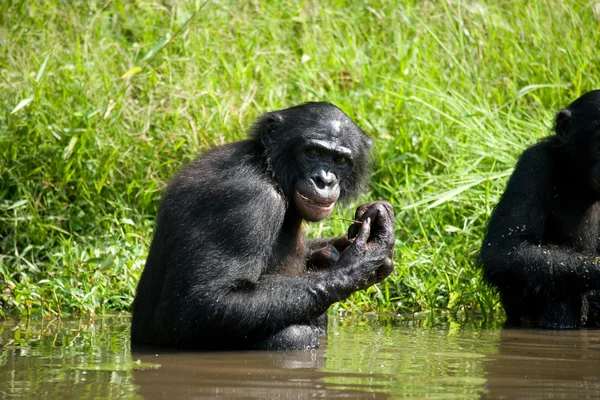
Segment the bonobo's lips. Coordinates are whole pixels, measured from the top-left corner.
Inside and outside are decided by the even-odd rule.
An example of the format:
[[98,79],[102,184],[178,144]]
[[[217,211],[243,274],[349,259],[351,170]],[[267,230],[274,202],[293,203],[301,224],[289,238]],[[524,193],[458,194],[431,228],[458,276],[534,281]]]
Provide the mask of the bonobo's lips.
[[311,198],[296,191],[294,198],[294,202],[296,207],[302,216],[307,220],[315,222],[322,220],[331,214],[335,206],[337,199],[333,200],[317,199]]

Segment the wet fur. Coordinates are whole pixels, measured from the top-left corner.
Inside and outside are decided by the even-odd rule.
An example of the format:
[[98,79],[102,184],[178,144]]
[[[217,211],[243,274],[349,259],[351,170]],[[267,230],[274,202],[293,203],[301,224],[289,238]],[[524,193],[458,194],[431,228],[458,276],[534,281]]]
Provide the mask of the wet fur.
[[521,156],[503,194],[490,219],[480,254],[486,280],[499,291],[510,325],[530,325],[548,328],[573,328],[583,326],[598,326],[598,293],[591,290],[600,289],[600,195],[589,183],[598,173],[600,122],[600,91],[594,91],[583,96],[557,114],[556,135],[546,138],[526,150]]
[[215,148],[182,169],[169,184],[159,208],[154,236],[147,261],[138,286],[133,308],[131,334],[133,342],[196,349],[278,349],[315,347],[326,326],[326,311],[333,303],[344,299],[362,286],[357,280],[365,278],[354,272],[358,265],[336,265],[336,269],[309,268],[308,261],[314,251],[322,247],[305,241],[302,231],[303,221],[288,201],[302,172],[293,155],[294,150],[308,138],[328,136],[324,130],[329,120],[345,121],[342,142],[354,152],[354,162],[349,170],[343,172],[340,200],[344,201],[357,195],[365,182],[368,172],[370,139],[338,108],[328,103],[309,103],[294,108],[266,114],[260,117],[252,130],[250,139]]

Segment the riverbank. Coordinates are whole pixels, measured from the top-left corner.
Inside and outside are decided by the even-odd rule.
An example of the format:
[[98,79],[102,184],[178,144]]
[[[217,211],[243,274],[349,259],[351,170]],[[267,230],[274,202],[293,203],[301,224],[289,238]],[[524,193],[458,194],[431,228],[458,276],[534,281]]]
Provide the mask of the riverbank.
[[[442,2],[385,0],[367,3],[307,2],[290,7],[287,2],[206,3],[198,13],[200,2],[112,2],[56,1],[14,3],[0,10],[0,292],[4,312],[61,314],[128,310],[152,235],[156,206],[166,182],[181,166],[212,146],[243,138],[253,119],[263,112],[313,100],[325,100],[337,104],[374,138],[375,164],[369,191],[357,203],[373,199],[390,199],[397,214],[396,270],[388,280],[335,307],[365,311],[374,310],[405,314],[423,311],[473,312],[487,315],[500,309],[497,296],[483,285],[475,261],[484,226],[521,150],[550,132],[554,112],[587,90],[600,87],[597,46],[600,30],[584,28],[597,25],[598,9],[586,2],[532,1]],[[352,217],[354,203],[307,230],[312,238],[343,234],[348,223],[336,217]]]

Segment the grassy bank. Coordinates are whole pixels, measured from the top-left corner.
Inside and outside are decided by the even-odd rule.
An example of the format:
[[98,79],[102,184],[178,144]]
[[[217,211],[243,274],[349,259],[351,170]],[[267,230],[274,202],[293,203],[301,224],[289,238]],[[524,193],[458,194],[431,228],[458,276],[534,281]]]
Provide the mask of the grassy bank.
[[[474,262],[485,223],[521,150],[549,132],[554,111],[589,89],[600,87],[599,22],[600,8],[587,1],[402,1],[343,2],[334,0],[297,2],[213,1],[201,6],[201,1],[51,1],[35,2],[0,0],[0,298],[5,310],[27,311],[42,308],[44,313],[127,311],[146,255],[161,189],[174,172],[208,147],[242,138],[253,119],[262,112],[313,100],[327,100],[340,106],[375,139],[376,163],[370,190],[362,199],[390,199],[397,210],[396,273],[384,283],[354,297],[340,307],[363,310],[386,310],[403,313],[428,310],[473,310],[486,313],[499,309],[496,296],[483,286]],[[308,229],[311,236],[343,234],[347,223],[331,218]],[[353,212],[351,206],[334,214],[347,217]]]

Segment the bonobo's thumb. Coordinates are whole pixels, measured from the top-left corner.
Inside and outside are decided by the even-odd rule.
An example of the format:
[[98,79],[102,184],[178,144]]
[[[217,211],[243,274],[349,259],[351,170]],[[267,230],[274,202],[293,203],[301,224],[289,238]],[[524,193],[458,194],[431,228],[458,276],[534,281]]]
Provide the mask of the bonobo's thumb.
[[367,242],[370,235],[371,227],[371,218],[367,217],[362,223],[360,227],[360,230],[357,235],[354,243],[358,246],[362,246],[366,245]]

